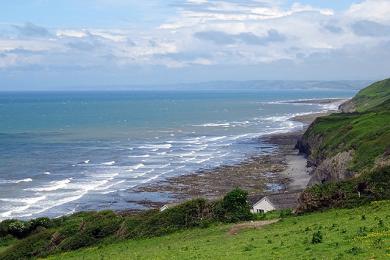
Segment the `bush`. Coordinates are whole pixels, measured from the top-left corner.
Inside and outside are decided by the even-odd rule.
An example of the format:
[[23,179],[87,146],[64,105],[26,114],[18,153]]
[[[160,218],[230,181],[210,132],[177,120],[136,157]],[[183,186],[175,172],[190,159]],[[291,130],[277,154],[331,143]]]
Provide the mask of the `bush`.
[[156,212],[146,217],[142,220],[138,222],[130,221],[129,222],[131,230],[128,230],[129,234],[128,236],[132,238],[144,237],[159,236],[170,233],[176,230],[200,226],[204,226],[207,222],[212,221],[211,206],[205,199],[196,199],[184,203],[172,208],[170,208],[162,212]]
[[213,211],[216,218],[221,221],[226,222],[235,222],[249,220],[253,218],[250,211],[250,207],[247,200],[248,193],[240,189],[236,188],[225,196],[222,201],[215,203]]
[[323,236],[320,230],[316,231],[318,232],[313,233],[312,238],[312,239],[311,243],[314,244],[322,243],[323,237]]
[[333,208],[350,208],[360,206],[374,200],[390,199],[390,165],[382,168],[371,171],[356,178],[335,183],[327,183],[320,185],[316,185],[305,190],[300,197],[300,204],[297,210],[299,212],[308,212],[322,209]]
[[45,231],[30,236],[18,242],[1,254],[0,257],[2,260],[27,259],[33,258],[41,256],[45,256],[47,253],[47,249],[49,245],[51,236],[52,235],[52,231],[45,230]]
[[29,222],[18,221],[14,221],[9,224],[8,229],[9,234],[10,234],[18,238],[22,238],[26,236],[30,233],[31,229],[31,226]]
[[52,221],[48,218],[42,217],[44,218],[39,218],[31,220],[30,222],[31,230],[35,230],[38,227],[49,228],[53,226],[53,225]]

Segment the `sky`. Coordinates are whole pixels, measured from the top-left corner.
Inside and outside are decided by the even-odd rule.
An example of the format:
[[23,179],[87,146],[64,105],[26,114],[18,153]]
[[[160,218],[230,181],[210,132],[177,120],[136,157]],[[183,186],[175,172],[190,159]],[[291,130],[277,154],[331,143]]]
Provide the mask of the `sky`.
[[390,0],[177,0],[15,0],[0,2],[0,90],[22,90],[88,88],[103,86],[158,85],[226,80],[367,80],[383,79],[390,76]]

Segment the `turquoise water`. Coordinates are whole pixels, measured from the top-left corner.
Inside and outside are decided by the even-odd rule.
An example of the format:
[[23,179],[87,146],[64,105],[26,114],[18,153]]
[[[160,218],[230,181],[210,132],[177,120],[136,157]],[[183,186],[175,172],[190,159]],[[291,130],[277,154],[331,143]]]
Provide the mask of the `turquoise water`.
[[163,194],[139,194],[132,192],[135,187],[166,178],[224,164],[235,164],[254,154],[267,153],[275,148],[263,145],[254,139],[268,133],[289,131],[302,128],[302,124],[288,120],[298,114],[323,111],[337,107],[337,103],[331,106],[298,103],[293,100],[328,98],[349,98],[355,93],[351,91],[290,91],[179,92],[70,92],[0,93],[0,219],[15,217],[26,218],[44,215],[57,216],[80,210],[141,208],[143,207],[130,201],[148,199],[159,200]]

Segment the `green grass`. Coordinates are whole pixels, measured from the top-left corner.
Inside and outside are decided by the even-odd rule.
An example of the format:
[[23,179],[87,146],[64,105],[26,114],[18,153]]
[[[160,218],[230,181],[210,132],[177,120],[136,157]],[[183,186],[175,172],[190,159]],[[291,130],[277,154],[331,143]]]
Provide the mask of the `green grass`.
[[[285,217],[281,222],[256,230],[244,230],[237,235],[230,236],[227,232],[232,225],[218,225],[203,229],[194,229],[156,238],[136,240],[129,240],[53,256],[49,259],[184,259],[390,259],[390,200],[380,202],[373,202],[368,205],[353,209],[335,209],[320,213],[313,213],[300,216]],[[313,242],[313,234],[316,238]]]
[[358,172],[372,167],[376,158],[384,153],[390,146],[390,110],[384,109],[384,110],[372,112],[366,112],[362,114],[334,114],[326,117],[318,118],[305,134],[304,138],[313,138],[318,135],[322,140],[321,143],[316,149],[311,151],[313,157],[327,158],[335,155],[340,152],[352,150],[355,152],[353,161],[350,167],[352,171]]
[[390,78],[385,80],[381,81],[375,83],[360,91],[352,100],[358,112],[363,112],[372,109],[377,106],[385,102],[386,101],[390,100]]
[[390,147],[390,78],[373,84],[360,91],[352,100],[355,105],[358,112],[352,113],[340,113],[318,118],[315,121],[304,134],[303,139],[311,146],[310,155],[310,159],[317,162],[335,155],[344,151],[354,151],[353,160],[349,167],[351,171],[357,173],[366,172],[372,169],[377,158],[385,153]]
[[[332,179],[326,183],[306,189],[301,199],[300,210],[316,210],[331,207],[350,207],[356,205],[360,205],[365,201],[381,199],[389,199],[390,195],[386,190],[390,189],[390,164],[390,79],[375,83],[359,92],[352,100],[358,112],[350,113],[338,113],[323,117],[317,118],[305,133],[300,144],[300,150],[308,153],[310,162],[318,167],[325,160],[344,152],[351,152],[352,160],[348,162],[347,170],[341,174],[348,180],[336,183],[332,182],[337,180]],[[332,167],[336,168],[340,160],[336,156]],[[335,170],[330,167],[327,176],[331,177]],[[358,191],[361,192],[362,197],[358,197]]]

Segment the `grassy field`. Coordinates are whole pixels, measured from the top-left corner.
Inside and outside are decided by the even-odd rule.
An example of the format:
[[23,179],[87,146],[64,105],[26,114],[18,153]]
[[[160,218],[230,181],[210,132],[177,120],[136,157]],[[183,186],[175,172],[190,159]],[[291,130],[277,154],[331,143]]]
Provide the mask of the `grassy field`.
[[362,90],[355,96],[352,100],[355,105],[358,112],[363,112],[371,109],[389,100],[390,100],[390,78],[382,81],[377,82]]
[[283,218],[280,222],[258,229],[243,230],[236,235],[231,235],[227,232],[233,225],[219,225],[203,229],[193,229],[157,238],[137,240],[129,240],[107,245],[80,250],[51,257],[51,259],[390,259],[390,201],[372,202],[372,203],[363,207],[352,209],[334,209],[320,213],[313,213],[300,216]]

